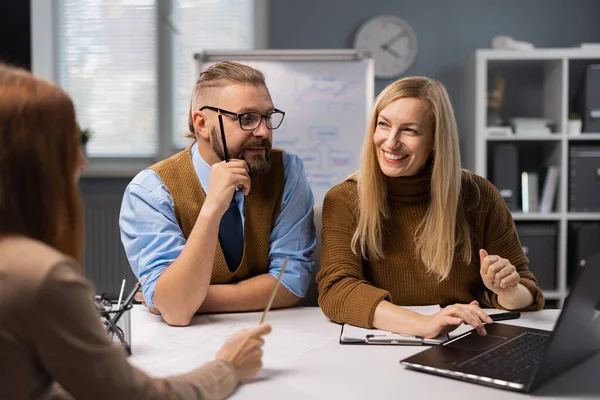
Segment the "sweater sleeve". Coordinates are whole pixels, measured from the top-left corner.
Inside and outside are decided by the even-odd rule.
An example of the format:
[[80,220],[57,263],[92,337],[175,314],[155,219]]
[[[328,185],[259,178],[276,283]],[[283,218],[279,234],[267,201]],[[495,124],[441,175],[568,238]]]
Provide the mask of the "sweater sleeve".
[[221,360],[211,362],[186,374],[163,379],[154,379],[129,364],[121,347],[111,342],[101,324],[92,300],[92,291],[89,283],[70,262],[61,262],[53,267],[46,277],[30,310],[30,338],[42,366],[60,386],[60,390],[54,389],[50,397],[57,398],[115,399],[223,399],[233,392],[238,383],[238,378],[231,364]]
[[356,186],[354,182],[346,181],[330,190],[324,200],[322,214],[323,227],[322,232],[322,244],[321,269],[317,276],[317,281],[319,289],[319,304],[326,316],[335,322],[346,323],[366,328],[373,328],[373,315],[378,304],[385,299],[391,301],[391,296],[389,292],[372,286],[365,278],[363,274],[363,261],[359,255],[354,254],[351,247],[352,238],[357,225]]
[[[496,255],[508,259],[515,267],[520,276],[519,282],[524,286],[532,293],[534,301],[531,305],[523,309],[523,311],[532,311],[542,309],[545,301],[542,292],[538,286],[536,278],[528,268],[529,261],[524,253],[521,245],[513,218],[504,200],[496,189],[489,181],[485,181],[482,187],[481,197],[483,202],[487,204],[487,215],[485,220],[484,235],[482,246],[492,255]],[[497,294],[490,291],[488,293],[492,306],[501,309],[505,309],[499,304]]]

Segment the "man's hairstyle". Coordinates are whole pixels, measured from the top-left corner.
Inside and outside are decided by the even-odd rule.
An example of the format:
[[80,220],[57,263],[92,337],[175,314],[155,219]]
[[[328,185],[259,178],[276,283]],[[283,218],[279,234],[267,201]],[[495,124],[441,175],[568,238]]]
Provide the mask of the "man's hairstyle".
[[70,256],[80,260],[83,242],[81,208],[81,202],[75,174],[80,158],[80,141],[73,103],[67,94],[57,86],[35,77],[25,70],[0,64],[0,235],[23,235],[43,242]]
[[192,93],[188,118],[188,130],[187,138],[195,138],[195,132],[193,124],[193,111],[203,106],[213,104],[205,104],[206,100],[211,98],[217,93],[218,89],[230,84],[249,84],[255,86],[266,86],[265,79],[263,73],[249,66],[235,62],[229,61],[224,61],[212,65],[201,73],[193,89]]

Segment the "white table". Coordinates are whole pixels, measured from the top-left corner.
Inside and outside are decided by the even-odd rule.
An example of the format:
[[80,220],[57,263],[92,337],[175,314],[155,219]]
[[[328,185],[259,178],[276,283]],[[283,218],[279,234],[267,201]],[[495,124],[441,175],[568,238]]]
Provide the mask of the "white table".
[[[455,399],[504,399],[530,397],[523,394],[501,390],[409,370],[399,364],[399,360],[423,350],[423,346],[375,346],[339,344],[340,325],[330,322],[318,308],[308,307],[271,311],[266,320],[274,327],[271,336],[266,338],[264,368],[253,382],[240,387],[233,395],[233,399],[390,399],[433,398],[442,400]],[[261,313],[224,314],[195,317],[192,325],[185,327],[169,327],[160,317],[151,314],[141,306],[135,306],[132,312],[132,329],[133,355],[129,361],[154,376],[166,376],[187,371],[213,359],[216,351],[227,335],[239,328],[255,325],[260,318]],[[541,387],[534,395],[553,399],[600,398],[600,352],[586,361]],[[520,319],[505,322],[511,324],[551,330],[558,316],[559,310],[546,310],[532,313],[524,313]]]

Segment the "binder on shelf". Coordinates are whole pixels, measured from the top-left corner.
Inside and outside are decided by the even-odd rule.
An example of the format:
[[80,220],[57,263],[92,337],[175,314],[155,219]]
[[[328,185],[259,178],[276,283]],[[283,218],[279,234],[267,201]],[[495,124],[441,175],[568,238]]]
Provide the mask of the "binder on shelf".
[[539,188],[538,181],[538,174],[534,172],[522,172],[521,177],[522,208],[523,213],[533,212],[537,212],[540,210],[539,205],[539,197],[538,192]]
[[584,77],[580,82],[576,98],[576,106],[582,118],[583,128],[583,133],[596,133],[600,132],[600,93],[597,88],[600,87],[600,64],[592,64],[587,66]]
[[600,248],[600,222],[573,222],[569,224],[569,246],[568,251],[569,255],[569,259],[567,271],[567,284],[570,285],[578,269],[586,266],[589,257],[597,253]]
[[494,147],[493,154],[493,182],[502,197],[511,211],[519,211],[519,206],[518,202],[519,194],[518,154],[518,148],[516,144],[510,143],[502,143]]
[[556,223],[543,223],[519,222],[515,224],[525,254],[529,260],[528,268],[535,276],[538,282],[538,286],[543,290],[557,290],[557,241],[558,227]]
[[569,211],[576,212],[600,212],[600,145],[577,144],[570,147],[569,170]]
[[558,186],[559,176],[559,168],[556,166],[549,166],[546,174],[544,186],[543,188],[540,206],[540,213],[549,213],[553,211]]

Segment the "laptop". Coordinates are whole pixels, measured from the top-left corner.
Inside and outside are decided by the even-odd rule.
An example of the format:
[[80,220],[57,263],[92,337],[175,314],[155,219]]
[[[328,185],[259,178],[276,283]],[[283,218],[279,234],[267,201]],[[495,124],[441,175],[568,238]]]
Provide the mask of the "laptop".
[[579,268],[578,275],[553,331],[520,327],[499,323],[486,325],[487,336],[481,336],[474,330],[402,360],[401,364],[411,369],[509,390],[528,392],[535,390],[538,386],[596,353],[600,348],[600,253],[588,259],[586,266]]

